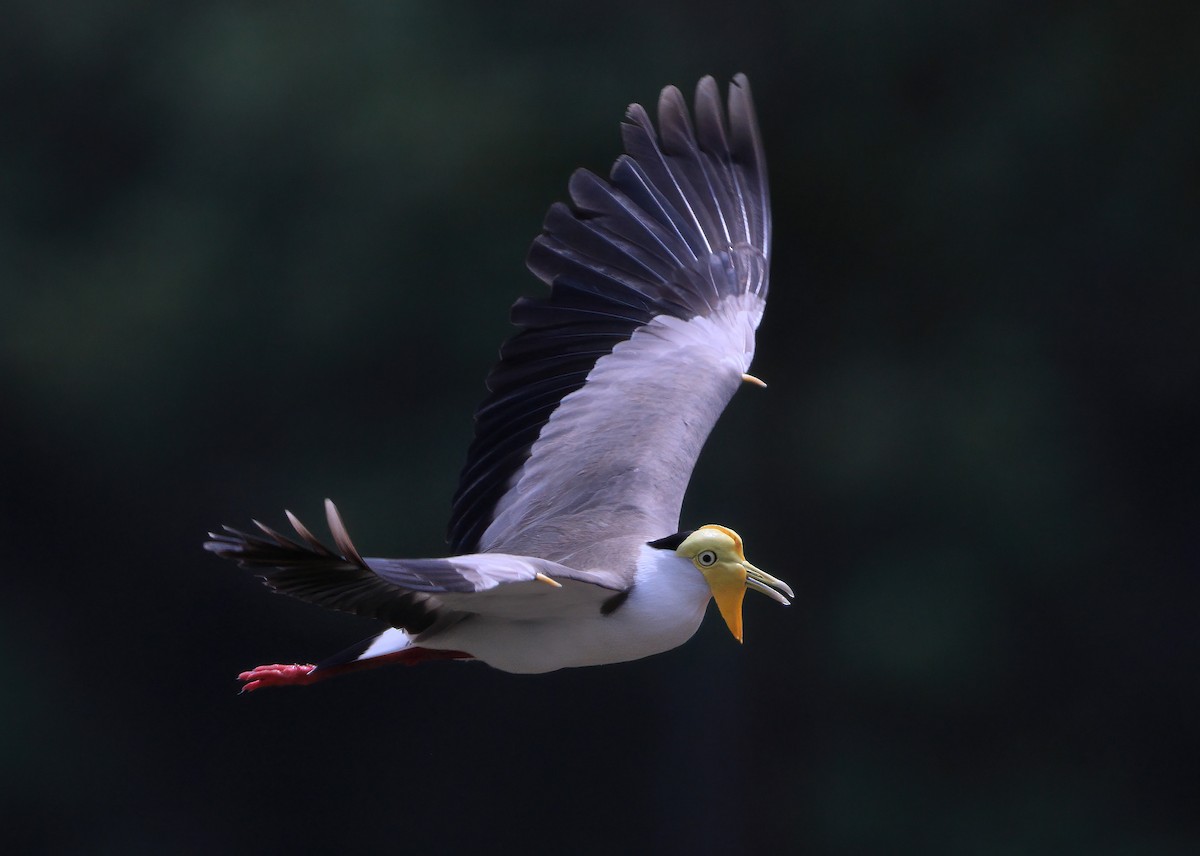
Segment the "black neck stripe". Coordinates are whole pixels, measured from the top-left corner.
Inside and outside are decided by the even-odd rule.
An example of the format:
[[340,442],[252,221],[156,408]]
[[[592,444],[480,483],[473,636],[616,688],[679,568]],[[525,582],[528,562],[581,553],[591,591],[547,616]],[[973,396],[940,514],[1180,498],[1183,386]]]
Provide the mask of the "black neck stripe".
[[660,539],[648,542],[648,546],[659,549],[677,550],[681,545],[695,530],[684,530]]

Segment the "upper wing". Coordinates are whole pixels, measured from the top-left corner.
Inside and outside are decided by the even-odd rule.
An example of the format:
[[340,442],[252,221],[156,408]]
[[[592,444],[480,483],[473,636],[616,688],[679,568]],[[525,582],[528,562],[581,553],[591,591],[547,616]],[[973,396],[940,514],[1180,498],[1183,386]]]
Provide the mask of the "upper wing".
[[658,105],[660,136],[639,104],[630,106],[622,131],[626,153],[615,162],[608,182],[585,170],[575,172],[569,186],[573,206],[554,204],[529,254],[528,267],[552,288],[548,299],[517,301],[511,318],[522,330],[506,342],[488,382],[490,393],[476,414],[476,431],[453,503],[448,535],[456,553],[494,551],[539,556],[579,568],[632,567],[639,543],[676,531],[683,495],[703,443],[748,368],[765,301],[771,228],[765,162],[747,80],[738,74],[729,90],[727,124],[715,81],[707,76],[697,84],[694,128],[682,95],[673,86],[663,90]]
[[[205,548],[259,572],[270,588],[321,606],[379,619],[414,634],[445,627],[473,614],[507,618],[531,618],[551,613],[567,616],[578,610],[594,614],[614,595],[621,582],[616,576],[581,572],[536,558],[499,554],[471,555],[442,559],[395,559],[363,558],[355,548],[333,503],[326,499],[327,520],[337,546],[337,552],[320,543],[289,511],[287,516],[303,542],[298,543],[255,521],[263,534],[247,534],[225,526],[225,533],[211,533]],[[558,586],[538,579],[538,575],[549,576]]]

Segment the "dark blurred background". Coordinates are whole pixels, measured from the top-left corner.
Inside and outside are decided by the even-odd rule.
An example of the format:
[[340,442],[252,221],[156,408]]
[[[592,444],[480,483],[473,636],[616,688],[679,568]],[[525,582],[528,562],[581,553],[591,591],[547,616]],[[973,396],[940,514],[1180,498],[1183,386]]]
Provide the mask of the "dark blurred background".
[[[7,848],[52,853],[613,852],[1091,854],[1197,853],[1200,350],[1198,11],[1195,4],[786,2],[707,10],[691,4],[74,2],[10,3],[0,35],[0,448],[4,595],[0,604],[0,822]],[[739,393],[700,460],[683,522],[722,521],[743,533],[751,560],[793,584],[798,603],[785,612],[761,597],[748,601],[746,645],[737,647],[714,615],[687,647],[638,663],[528,677],[457,663],[386,669],[302,689],[237,697],[236,672],[259,663],[318,659],[373,632],[373,624],[268,594],[251,576],[201,551],[206,530],[255,518],[282,525],[285,506],[316,526],[323,496],[337,500],[361,549],[374,555],[441,555],[448,504],[512,300],[540,289],[522,265],[527,246],[576,165],[604,172],[619,151],[618,123],[628,102],[654,103],[660,86],[740,71],[751,77],[769,157],[776,223],[771,297],[754,369],[771,387]]]

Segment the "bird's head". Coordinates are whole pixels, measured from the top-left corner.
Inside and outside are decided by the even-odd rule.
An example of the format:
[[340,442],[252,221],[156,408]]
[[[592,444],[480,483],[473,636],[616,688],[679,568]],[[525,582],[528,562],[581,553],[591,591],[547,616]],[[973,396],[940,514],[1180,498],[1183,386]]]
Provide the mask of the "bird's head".
[[781,592],[792,598],[794,594],[788,585],[749,563],[744,556],[742,539],[736,532],[723,526],[708,523],[686,536],[675,550],[676,555],[689,560],[707,581],[721,614],[734,637],[740,642],[743,638],[742,623],[742,605],[746,589],[758,591],[786,606],[790,602]]

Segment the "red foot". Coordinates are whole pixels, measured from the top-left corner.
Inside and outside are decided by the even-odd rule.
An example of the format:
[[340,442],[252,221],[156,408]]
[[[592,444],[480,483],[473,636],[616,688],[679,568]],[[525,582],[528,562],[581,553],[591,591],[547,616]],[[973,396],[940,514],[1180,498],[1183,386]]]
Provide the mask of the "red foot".
[[312,674],[315,668],[313,664],[294,664],[288,665],[276,664],[274,665],[262,665],[238,675],[238,679],[245,682],[241,690],[242,693],[251,692],[263,687],[308,685],[318,679]]
[[390,664],[415,665],[422,662],[441,660],[473,659],[472,655],[459,651],[449,651],[411,647],[401,651],[369,659],[319,667],[310,664],[272,665],[263,665],[239,674],[238,678],[245,682],[240,693],[251,692],[264,687],[299,686],[308,685],[327,678]]

